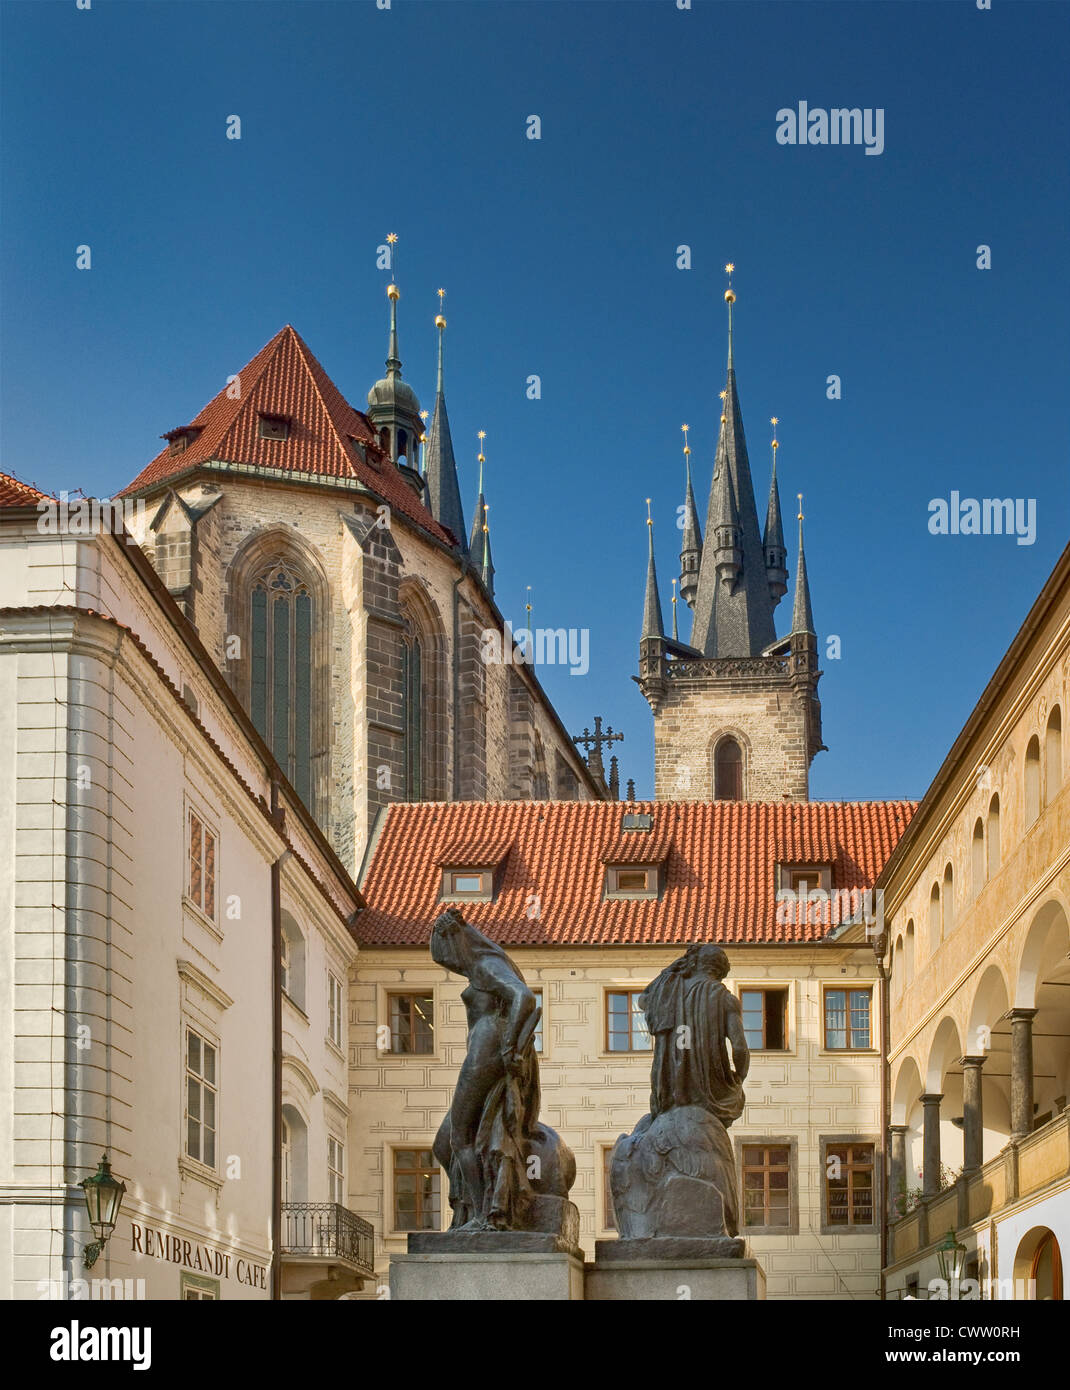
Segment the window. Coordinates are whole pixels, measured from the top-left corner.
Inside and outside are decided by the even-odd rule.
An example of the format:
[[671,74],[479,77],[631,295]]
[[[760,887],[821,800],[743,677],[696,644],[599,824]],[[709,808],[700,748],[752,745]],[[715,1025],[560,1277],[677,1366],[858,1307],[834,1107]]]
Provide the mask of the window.
[[180,1290],[180,1301],[217,1301],[220,1296],[220,1281],[208,1279],[184,1272],[181,1277]]
[[856,1143],[838,1144],[831,1143],[826,1146],[825,1183],[826,1225],[839,1227],[860,1226],[871,1227],[874,1222],[874,1145],[870,1143]]
[[544,1039],[543,1029],[545,1020],[543,1010],[543,989],[536,987],[531,991],[535,998],[537,1008],[540,1010],[540,1015],[534,1031],[534,1049],[537,1054],[543,1053]]
[[825,1027],[825,1048],[831,1050],[868,1049],[872,1046],[871,1035],[871,989],[838,989],[826,989],[824,999]]
[[180,433],[172,437],[169,444],[169,453],[173,455],[186,451],[188,443],[188,435],[184,433]]
[[988,816],[988,837],[987,871],[990,879],[998,872],[1000,865],[1000,806],[998,793],[991,798]]
[[402,713],[405,799],[411,803],[422,800],[422,650],[419,636],[410,629],[402,640],[401,654],[402,662]]
[[742,1006],[743,1024],[747,1045],[754,1050],[784,1050],[787,1046],[787,989],[740,989],[740,1001]]
[[889,974],[893,983],[893,996],[897,998],[901,996],[904,988],[904,945],[903,936],[899,934],[893,948],[891,960],[889,967]]
[[328,1201],[344,1206],[344,1150],[342,1142],[333,1135],[329,1135],[327,1142],[327,1157]]
[[657,898],[659,887],[659,871],[657,866],[611,866],[606,870],[606,896],[610,898]]
[[262,413],[259,416],[259,437],[268,440],[287,440],[290,430],[290,422],[289,417]]
[[642,1052],[652,1050],[652,1040],[647,1030],[645,1018],[639,1006],[639,1000],[644,990],[611,990],[606,993],[606,1048],[608,1052]]
[[604,1145],[602,1149],[603,1191],[603,1200],[602,1223],[603,1229],[612,1231],[617,1229],[612,1195],[611,1174],[611,1162],[614,1145]]
[[305,939],[300,929],[289,913],[284,911],[281,920],[282,990],[298,1008],[304,1011],[306,1002],[305,985],[305,962],[306,956]]
[[186,1052],[186,1155],[212,1169],[216,1166],[217,1096],[217,1054],[215,1046],[192,1029],[187,1029]]
[[327,1035],[330,1041],[337,1047],[342,1048],[343,1026],[343,998],[342,983],[332,972],[328,971],[327,1026]]
[[978,818],[975,824],[973,832],[971,850],[972,889],[974,897],[978,895],[984,887],[985,875],[984,829],[982,819]]
[[493,870],[464,868],[443,870],[442,900],[462,900],[491,901],[493,896]]
[[1024,776],[1024,795],[1025,825],[1030,826],[1039,817],[1041,806],[1040,763],[1040,740],[1034,734],[1027,746],[1025,757]]
[[779,924],[798,925],[809,923],[813,925],[831,925],[831,915],[828,907],[831,889],[831,866],[816,864],[777,864],[777,920]]
[[216,835],[205,824],[199,815],[191,809],[188,820],[188,851],[189,871],[187,895],[190,901],[212,920],[215,920]]
[[943,880],[943,889],[941,897],[942,921],[942,934],[945,939],[950,935],[954,927],[954,912],[953,871],[952,866],[949,862],[945,868]]
[[915,927],[912,919],[908,921],[905,935],[904,952],[904,983],[907,987],[912,983],[914,975],[915,953]]
[[1057,704],[1052,710],[1048,721],[1045,740],[1045,804],[1050,804],[1061,787],[1062,767],[1061,713]]
[[398,1231],[438,1230],[440,1226],[440,1170],[430,1149],[396,1149],[393,1153],[394,1205],[394,1229]]
[[938,883],[934,883],[931,889],[929,907],[929,948],[930,954],[935,952],[941,941],[941,921],[940,888]]
[[722,740],[716,749],[715,756],[714,800],[743,800],[743,765],[741,748],[734,738],[729,737]]
[[790,1147],[744,1144],[742,1148],[743,1197],[744,1204],[743,1227],[788,1228],[791,1224]]
[[277,557],[261,569],[253,584],[251,599],[250,709],[253,722],[302,800],[310,807],[312,798],[311,757],[311,696],[313,605],[310,587],[288,560]]
[[427,1055],[432,1054],[434,1049],[433,995],[424,994],[391,994],[389,998],[391,1048],[394,1053]]

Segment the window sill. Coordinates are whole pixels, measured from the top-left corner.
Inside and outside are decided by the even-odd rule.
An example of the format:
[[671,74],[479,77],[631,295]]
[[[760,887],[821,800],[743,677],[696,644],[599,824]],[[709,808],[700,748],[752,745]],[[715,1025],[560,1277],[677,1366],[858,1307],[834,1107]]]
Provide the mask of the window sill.
[[329,1036],[325,1036],[324,1042],[328,1049],[335,1054],[337,1058],[343,1062],[346,1062],[346,1055],[341,1045]]
[[183,1177],[195,1180],[213,1189],[218,1197],[222,1189],[224,1181],[217,1171],[186,1155],[180,1155],[178,1161],[179,1172]]
[[309,1018],[302,1007],[283,989],[282,992],[282,997],[299,1016],[303,1022],[307,1025],[309,1024]]
[[819,1050],[818,1056],[831,1058],[845,1056],[872,1056],[876,1057],[880,1055],[879,1049],[871,1047],[837,1048],[823,1048]]
[[215,921],[211,918],[187,895],[183,894],[182,903],[183,907],[199,924],[203,926],[221,943],[224,939],[223,933]]

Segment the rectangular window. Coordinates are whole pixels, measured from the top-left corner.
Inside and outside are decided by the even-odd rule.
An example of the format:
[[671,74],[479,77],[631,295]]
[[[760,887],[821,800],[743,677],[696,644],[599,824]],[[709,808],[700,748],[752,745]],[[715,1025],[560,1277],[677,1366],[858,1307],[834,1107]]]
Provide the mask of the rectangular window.
[[434,1053],[433,996],[428,994],[391,994],[389,998],[391,1048],[395,1053],[428,1055]]
[[217,1099],[217,1048],[192,1029],[187,1029],[186,1066],[186,1155],[213,1169],[216,1163]]
[[463,900],[491,901],[493,896],[493,869],[444,869],[442,881],[442,901]]
[[871,988],[859,989],[826,989],[824,999],[825,1025],[825,1048],[831,1050],[869,1049],[872,1045],[871,1036]]
[[343,1000],[342,983],[332,972],[328,971],[328,1037],[330,1041],[340,1048],[342,1044],[343,1028]]
[[829,1226],[872,1226],[874,1221],[874,1146],[871,1142],[846,1144],[828,1144],[826,1151],[826,1221]]
[[215,875],[216,835],[192,809],[188,818],[188,898],[211,919],[215,921]]
[[344,1206],[344,1151],[342,1142],[330,1134],[327,1143],[328,1201]]
[[645,1018],[639,1006],[639,999],[644,990],[611,990],[606,993],[606,1051],[611,1052],[643,1052],[652,1050],[652,1040],[647,1030]]
[[260,414],[259,419],[259,436],[264,439],[275,440],[286,440],[289,435],[289,427],[290,423],[288,417]]
[[744,1213],[744,1227],[788,1228],[791,1224],[790,1167],[790,1149],[786,1146],[769,1146],[744,1144],[742,1150]]
[[394,1229],[400,1231],[438,1230],[440,1226],[440,1170],[430,1149],[395,1149],[393,1154],[394,1210]]
[[658,897],[659,871],[656,866],[618,866],[610,865],[606,872],[606,897],[613,898]]
[[741,989],[740,996],[746,1041],[752,1050],[784,1050],[787,1046],[787,989]]
[[603,1160],[603,1229],[610,1230],[617,1230],[613,1202],[611,1180],[611,1159],[614,1145],[605,1145],[602,1150]]
[[184,1273],[181,1278],[180,1297],[182,1301],[218,1301],[220,1296],[220,1286],[218,1280],[213,1280],[190,1274]]

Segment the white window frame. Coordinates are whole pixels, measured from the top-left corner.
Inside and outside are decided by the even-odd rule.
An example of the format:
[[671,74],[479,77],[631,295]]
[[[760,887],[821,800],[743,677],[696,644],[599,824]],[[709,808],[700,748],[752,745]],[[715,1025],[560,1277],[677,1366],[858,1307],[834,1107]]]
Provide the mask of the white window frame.
[[342,1051],[344,1036],[344,1008],[345,1004],[342,980],[328,967],[327,974],[327,1039],[335,1047]]
[[[336,1203],[341,1206],[345,1206],[345,1143],[333,1133],[328,1132],[327,1143],[327,1175],[328,1201]],[[337,1156],[337,1166],[331,1161]]]
[[[185,812],[183,887],[183,901],[218,932],[219,909],[220,855],[220,838],[215,823],[197,806],[187,799]],[[201,902],[193,896],[191,878],[194,818],[201,827]],[[204,882],[205,878],[204,836],[211,835],[214,848],[212,878],[212,909],[210,913],[205,906]]]
[[[218,1172],[220,1119],[219,1104],[220,1080],[220,1049],[216,1039],[207,1035],[201,1028],[186,1021],[183,1030],[183,1093],[182,1155],[185,1159],[213,1173]],[[199,1154],[191,1153],[189,1145],[189,1100],[191,1079],[199,1086],[201,1094],[200,1117],[193,1122],[199,1125]],[[203,1157],[205,1149],[204,1140],[205,1127],[203,1096],[207,1088],[214,1098],[214,1123],[211,1127],[213,1154],[211,1163]],[[191,1034],[198,1039],[200,1046],[201,1071],[196,1073],[190,1066],[189,1044]],[[214,1060],[213,1079],[209,1081],[204,1072],[204,1050],[206,1046],[212,1049]]]

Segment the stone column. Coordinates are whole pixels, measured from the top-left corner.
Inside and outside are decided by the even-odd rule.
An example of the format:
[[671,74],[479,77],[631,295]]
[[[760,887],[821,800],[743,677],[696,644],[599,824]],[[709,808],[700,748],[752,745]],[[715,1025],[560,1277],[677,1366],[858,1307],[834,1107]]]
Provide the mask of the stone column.
[[1037,1010],[1015,1008],[1006,1015],[1012,1026],[1011,1049],[1011,1138],[1021,1140],[1031,1134],[1033,1127],[1033,1067],[1032,1022]]
[[940,1144],[940,1103],[943,1098],[942,1094],[924,1094],[920,1098],[923,1109],[923,1192],[925,1196],[932,1196],[940,1192],[940,1169],[941,1165]]
[[963,1069],[963,1100],[964,1172],[968,1174],[980,1168],[983,1162],[983,1120],[981,1068],[985,1060],[985,1055],[967,1055],[960,1058]]
[[906,1136],[910,1128],[905,1125],[889,1125],[891,1158],[890,1165],[888,1203],[888,1220],[894,1221],[904,1214],[899,1205],[901,1188],[905,1188],[906,1166]]

